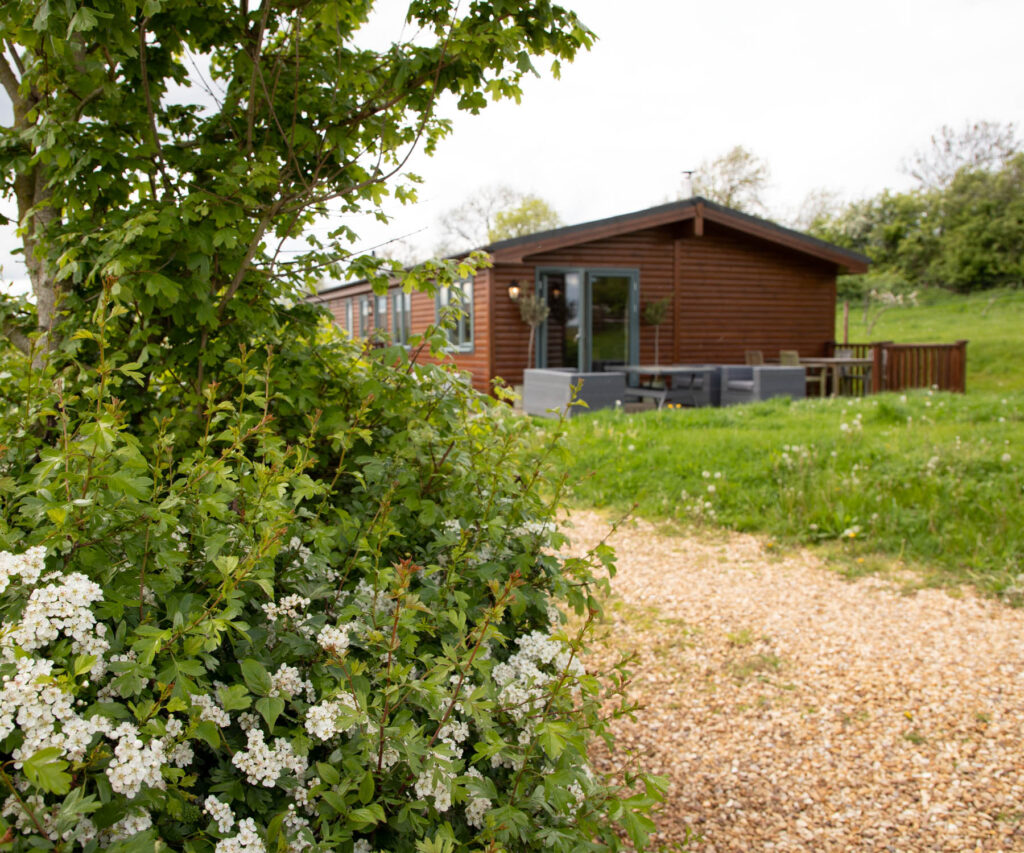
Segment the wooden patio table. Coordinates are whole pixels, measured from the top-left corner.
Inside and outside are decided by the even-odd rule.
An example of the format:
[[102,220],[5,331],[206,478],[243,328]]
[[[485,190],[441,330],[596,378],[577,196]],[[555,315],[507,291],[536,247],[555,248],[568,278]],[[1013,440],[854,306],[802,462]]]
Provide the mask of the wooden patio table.
[[843,356],[836,356],[832,357],[803,357],[799,359],[801,365],[807,367],[815,367],[832,371],[832,386],[831,397],[839,396],[840,380],[842,369],[846,367],[866,367],[863,378],[865,383],[865,388],[869,387],[871,368],[874,362],[874,358],[863,358]]
[[[658,408],[662,408],[667,399],[677,397],[682,393],[687,395],[692,405],[698,406],[696,391],[704,392],[700,395],[707,398],[708,404],[717,405],[710,390],[713,376],[720,369],[713,365],[626,365],[618,369],[628,374],[664,380],[664,388],[654,388],[650,384],[627,388],[626,393],[655,400]],[[704,380],[699,384],[695,384],[698,379]]]

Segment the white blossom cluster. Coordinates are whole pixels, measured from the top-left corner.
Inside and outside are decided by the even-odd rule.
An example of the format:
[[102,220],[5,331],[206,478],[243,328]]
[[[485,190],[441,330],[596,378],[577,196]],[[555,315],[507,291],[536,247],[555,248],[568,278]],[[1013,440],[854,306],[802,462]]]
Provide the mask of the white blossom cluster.
[[210,721],[223,728],[229,726],[231,721],[230,715],[219,706],[209,695],[203,694],[195,694],[190,697],[192,705],[200,708],[200,719],[204,721]]
[[229,804],[224,803],[211,794],[204,802],[203,809],[216,823],[218,827],[218,831],[224,834],[230,832],[235,822],[235,816]]
[[[492,803],[489,799],[480,797],[470,797],[465,807],[465,816],[468,824],[477,828],[483,828],[484,816],[491,807]],[[466,772],[466,775],[478,778],[482,778],[482,774],[474,767],[469,767]]]
[[272,602],[263,604],[262,608],[270,622],[274,623],[281,619],[290,618],[294,620],[299,620],[305,617],[305,612],[311,603],[311,599],[295,594],[283,597],[278,603]]
[[512,534],[516,536],[531,535],[542,537],[555,530],[556,526],[554,522],[537,520],[532,520],[523,523],[512,530]]
[[283,663],[272,677],[274,695],[281,696],[281,695],[294,696],[304,692],[309,703],[315,701],[315,692],[312,682],[307,679],[303,679],[300,672],[297,668]]
[[358,705],[353,696],[341,695],[331,700],[325,701],[310,707],[307,711],[305,726],[307,732],[320,740],[327,740],[339,733],[350,733],[357,728],[361,720],[343,729],[338,728],[338,717],[343,713],[352,713],[358,711]]
[[312,557],[312,551],[296,536],[291,539],[289,543],[289,548],[295,551],[298,560],[304,563]]
[[317,638],[318,645],[326,651],[337,656],[341,656],[349,646],[350,642],[349,633],[350,625],[347,625],[338,627],[327,625],[320,632]]
[[137,727],[130,723],[124,722],[111,732],[111,737],[118,739],[114,751],[114,756],[107,770],[106,774],[113,790],[129,797],[134,797],[144,785],[162,789],[164,785],[161,775],[161,768],[164,764],[166,756],[164,739],[155,738],[146,743],[141,740]]
[[356,600],[361,602],[376,615],[382,615],[387,616],[393,613],[396,604],[387,591],[375,589],[367,583],[365,579],[360,580],[354,592]]
[[256,829],[255,821],[251,818],[245,818],[238,823],[239,832],[234,837],[218,841],[215,847],[215,853],[266,853],[266,848]]
[[[93,603],[102,600],[102,592],[99,586],[80,573],[73,573],[60,580],[32,590],[17,626],[5,634],[3,641],[3,656],[10,661],[14,656],[14,646],[26,651],[33,651],[44,647],[63,635],[73,640],[72,647],[76,654],[96,655],[98,659],[108,650],[109,644],[105,638],[106,626],[97,622],[90,608]],[[98,677],[104,670],[104,665],[98,661],[92,675]]]
[[301,635],[307,638],[312,638],[315,630],[308,624],[311,618],[307,611],[311,602],[309,598],[296,594],[291,594],[281,598],[279,602],[271,602],[263,604],[262,608],[268,620],[268,643],[272,646],[276,644],[278,638],[277,627],[279,622],[285,623],[290,622],[293,628]]
[[6,738],[17,727],[24,733],[24,742],[13,754],[16,768],[20,768],[23,760],[42,748],[53,747],[63,748],[66,736],[54,729],[57,723],[77,718],[72,705],[72,696],[51,680],[53,661],[22,657],[15,662],[17,672],[12,676],[4,676],[0,696],[0,739]]
[[[545,701],[545,687],[566,672],[571,676],[583,675],[584,669],[579,660],[564,643],[538,631],[534,631],[517,639],[518,651],[505,662],[497,664],[491,674],[500,687],[499,700],[514,719],[521,721],[541,708]],[[544,672],[542,666],[551,671]]]
[[111,826],[102,834],[101,839],[105,844],[117,841],[130,839],[137,834],[145,831],[152,827],[153,822],[150,814],[142,808],[132,812]]
[[439,730],[437,739],[441,743],[448,745],[455,756],[461,755],[462,750],[460,745],[469,737],[469,726],[465,721],[459,720],[453,717]]
[[4,802],[0,814],[9,819],[16,830],[27,835],[37,834],[41,829],[43,835],[52,841],[62,841],[67,842],[75,837],[83,847],[96,838],[98,834],[94,823],[88,817],[79,817],[74,827],[64,832],[60,837],[57,828],[57,816],[54,810],[46,804],[42,796],[38,794],[21,795],[24,806],[13,793]]
[[312,845],[309,830],[309,821],[298,814],[294,804],[290,804],[283,822],[286,834],[289,839],[288,849],[289,853],[300,853]]
[[0,593],[4,593],[13,578],[20,578],[25,587],[34,586],[45,567],[44,562],[46,551],[44,546],[36,546],[21,554],[17,555],[6,552],[0,552]]
[[245,774],[247,781],[251,784],[272,788],[283,771],[288,770],[300,777],[304,774],[308,766],[308,761],[305,757],[297,755],[288,741],[276,737],[273,747],[266,745],[262,731],[257,728],[251,728],[247,733],[247,750],[236,752],[232,759],[232,763]]
[[580,806],[584,801],[586,796],[584,791],[578,782],[573,782],[567,789],[573,796],[575,802],[570,802],[567,808],[568,812],[571,816],[575,816]]
[[439,753],[435,753],[432,761],[428,762],[424,770],[417,777],[414,788],[416,798],[422,800],[432,796],[436,810],[440,813],[446,812],[452,805],[452,785],[454,781],[455,775],[451,770],[447,758]]

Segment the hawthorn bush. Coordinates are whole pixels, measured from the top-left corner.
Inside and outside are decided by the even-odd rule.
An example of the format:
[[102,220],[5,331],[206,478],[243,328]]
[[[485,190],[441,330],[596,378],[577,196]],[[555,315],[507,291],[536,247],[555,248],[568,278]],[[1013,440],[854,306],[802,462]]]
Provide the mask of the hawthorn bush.
[[[200,410],[182,412],[173,382],[150,381],[146,417],[125,402],[142,376],[105,344],[123,318],[101,306],[95,326],[79,332],[63,381],[11,354],[4,388],[0,592],[2,618],[0,720],[4,849],[245,851],[284,850],[617,850],[621,829],[642,845],[658,787],[648,778],[626,793],[588,769],[587,740],[608,734],[600,709],[608,686],[579,662],[587,626],[596,609],[594,565],[613,566],[605,548],[581,560],[558,555],[565,541],[554,524],[560,481],[548,478],[528,420],[510,416],[505,406],[474,392],[451,370],[415,363],[418,350],[361,347],[328,325],[276,352],[264,346],[241,350],[205,390]],[[559,609],[568,606],[581,615],[570,632]]]
[[[642,843],[657,783],[639,778],[622,790],[587,771],[587,739],[607,735],[601,682],[579,664],[585,630],[595,606],[593,568],[610,554],[567,560],[553,523],[560,488],[526,439],[532,428],[446,370],[416,363],[424,347],[440,355],[441,333],[404,348],[359,346],[343,337],[305,297],[325,275],[431,290],[471,276],[474,262],[432,261],[408,271],[370,253],[354,254],[353,215],[366,211],[386,220],[383,199],[414,200],[416,179],[404,170],[417,146],[429,153],[450,131],[449,108],[476,113],[492,100],[518,97],[537,57],[557,68],[594,40],[575,14],[549,0],[409,0],[402,20],[374,19],[374,0],[64,0],[8,0],[0,4],[0,82],[13,108],[0,134],[0,192],[15,201],[33,299],[0,298],[0,327],[10,343],[0,401],[0,846],[8,850],[285,851],[615,849],[621,832]],[[569,632],[558,608],[579,613]]]

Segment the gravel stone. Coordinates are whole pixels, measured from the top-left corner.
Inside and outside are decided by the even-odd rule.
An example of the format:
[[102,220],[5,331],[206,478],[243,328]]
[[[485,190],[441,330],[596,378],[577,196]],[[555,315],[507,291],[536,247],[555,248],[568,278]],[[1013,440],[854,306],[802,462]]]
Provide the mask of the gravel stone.
[[[643,706],[636,721],[616,721],[617,753],[594,755],[604,770],[634,764],[671,778],[667,801],[659,817],[656,843],[688,842],[692,851],[1024,851],[1024,613],[964,589],[906,591],[882,578],[844,580],[808,551],[776,552],[765,539],[730,532],[671,537],[643,521],[622,526],[609,540],[617,549],[619,569],[588,667],[603,667],[623,652],[637,652],[631,698]],[[608,534],[609,521],[595,512],[573,512],[569,531],[577,547],[590,547]]]

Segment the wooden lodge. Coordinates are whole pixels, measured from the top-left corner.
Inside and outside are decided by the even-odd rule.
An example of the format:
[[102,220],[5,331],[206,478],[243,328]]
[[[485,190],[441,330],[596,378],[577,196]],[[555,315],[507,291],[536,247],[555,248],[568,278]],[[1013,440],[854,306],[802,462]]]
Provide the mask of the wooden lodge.
[[451,334],[451,361],[471,374],[474,387],[487,392],[494,377],[519,385],[526,367],[530,332],[511,293],[535,290],[551,309],[548,319],[538,330],[534,360],[539,367],[574,367],[587,371],[655,362],[656,328],[643,322],[644,306],[668,298],[667,312],[657,330],[659,363],[742,363],[746,350],[760,350],[770,359],[783,350],[797,350],[801,356],[831,356],[835,332],[836,276],[867,271],[867,257],[766,221],[696,197],[633,213],[493,243],[483,247],[494,263],[461,286],[434,296],[394,288],[385,296],[375,295],[366,282],[347,283],[322,290],[314,299],[327,305],[340,325],[359,337],[379,327],[400,341],[436,322],[442,306],[460,294],[467,314]]

